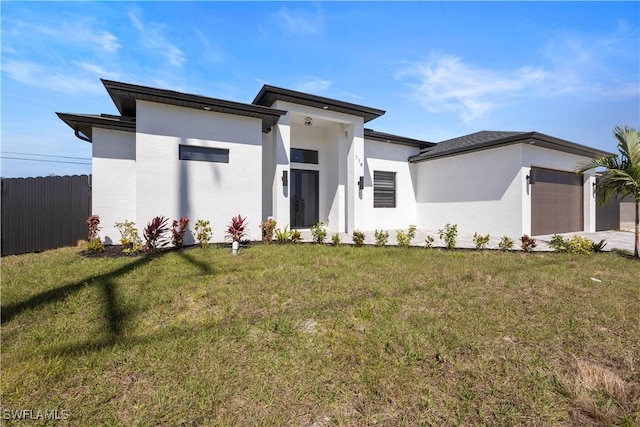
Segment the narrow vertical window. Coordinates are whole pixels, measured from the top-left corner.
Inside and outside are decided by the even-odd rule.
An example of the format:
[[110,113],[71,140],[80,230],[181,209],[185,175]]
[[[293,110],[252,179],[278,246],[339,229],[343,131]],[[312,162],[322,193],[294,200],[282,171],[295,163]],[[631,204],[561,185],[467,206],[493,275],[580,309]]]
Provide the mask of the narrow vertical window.
[[374,171],[374,208],[396,208],[396,173],[394,172]]

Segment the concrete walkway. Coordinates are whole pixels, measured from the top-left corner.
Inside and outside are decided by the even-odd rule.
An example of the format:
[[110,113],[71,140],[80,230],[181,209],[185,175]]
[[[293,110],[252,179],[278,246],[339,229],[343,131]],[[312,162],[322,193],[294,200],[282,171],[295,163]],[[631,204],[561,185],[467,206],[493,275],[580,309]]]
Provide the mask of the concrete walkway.
[[[570,238],[574,235],[586,237],[596,242],[604,239],[607,244],[603,251],[610,251],[616,249],[620,249],[629,251],[633,254],[634,246],[634,233],[626,231],[603,231],[592,233],[579,232],[569,233],[560,233],[564,238]],[[437,230],[419,230],[416,231],[416,236],[412,242],[412,246],[424,246],[425,242],[425,238],[429,235],[434,238],[433,247],[445,247],[444,242],[439,238]],[[459,232],[456,241],[456,248],[476,248],[473,239],[473,233]],[[533,237],[537,240],[537,246],[533,251],[552,251],[548,244],[553,235],[542,235]],[[501,236],[491,236],[489,244],[487,246],[488,249],[497,249]],[[375,243],[374,231],[369,231],[365,233],[365,244],[374,245]],[[353,244],[352,235],[345,233],[340,233],[340,237],[342,244]],[[387,230],[389,233],[388,245],[397,245],[396,230]],[[312,236],[310,230],[300,230],[302,235],[303,242],[308,242],[312,241]],[[514,241],[514,250],[520,250],[520,236],[510,236]],[[332,233],[328,232],[326,241],[331,242]]]

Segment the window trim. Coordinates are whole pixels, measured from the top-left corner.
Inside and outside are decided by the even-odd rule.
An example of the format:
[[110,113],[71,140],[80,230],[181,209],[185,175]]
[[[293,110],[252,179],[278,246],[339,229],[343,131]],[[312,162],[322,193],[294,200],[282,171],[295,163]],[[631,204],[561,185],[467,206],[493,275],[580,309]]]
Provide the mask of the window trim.
[[[397,171],[379,171],[373,170],[373,207],[376,208],[391,209],[397,207]],[[380,200],[381,197],[387,200],[391,194],[393,202],[391,203],[385,200]],[[387,188],[381,188],[382,183],[381,180],[386,180]],[[389,174],[385,177],[378,175],[376,180],[376,174]],[[391,180],[388,178],[392,176],[392,187],[388,185]],[[378,185],[376,185],[376,181],[378,181]]]
[[[229,163],[229,149],[214,147],[195,146],[193,145],[179,144],[179,160],[190,161],[197,161],[217,163]],[[220,160],[197,158],[186,158],[183,150],[193,150],[194,153],[206,155],[208,151],[210,154],[220,156],[226,156],[225,160]]]

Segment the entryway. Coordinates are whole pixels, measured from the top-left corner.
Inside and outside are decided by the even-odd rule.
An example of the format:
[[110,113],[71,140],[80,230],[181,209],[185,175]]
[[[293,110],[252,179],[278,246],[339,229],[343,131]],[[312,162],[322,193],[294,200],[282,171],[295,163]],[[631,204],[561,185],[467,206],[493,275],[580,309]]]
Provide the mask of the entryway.
[[319,172],[312,170],[291,169],[290,190],[290,214],[291,228],[307,228],[311,227],[319,221]]

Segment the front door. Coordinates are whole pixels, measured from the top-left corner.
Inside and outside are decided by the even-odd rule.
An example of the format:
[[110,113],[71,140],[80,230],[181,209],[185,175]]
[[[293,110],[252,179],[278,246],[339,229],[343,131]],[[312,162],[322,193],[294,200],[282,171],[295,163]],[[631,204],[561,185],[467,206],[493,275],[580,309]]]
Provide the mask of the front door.
[[290,206],[291,228],[309,228],[318,222],[319,215],[318,178],[318,171],[307,170],[291,169],[290,192]]

